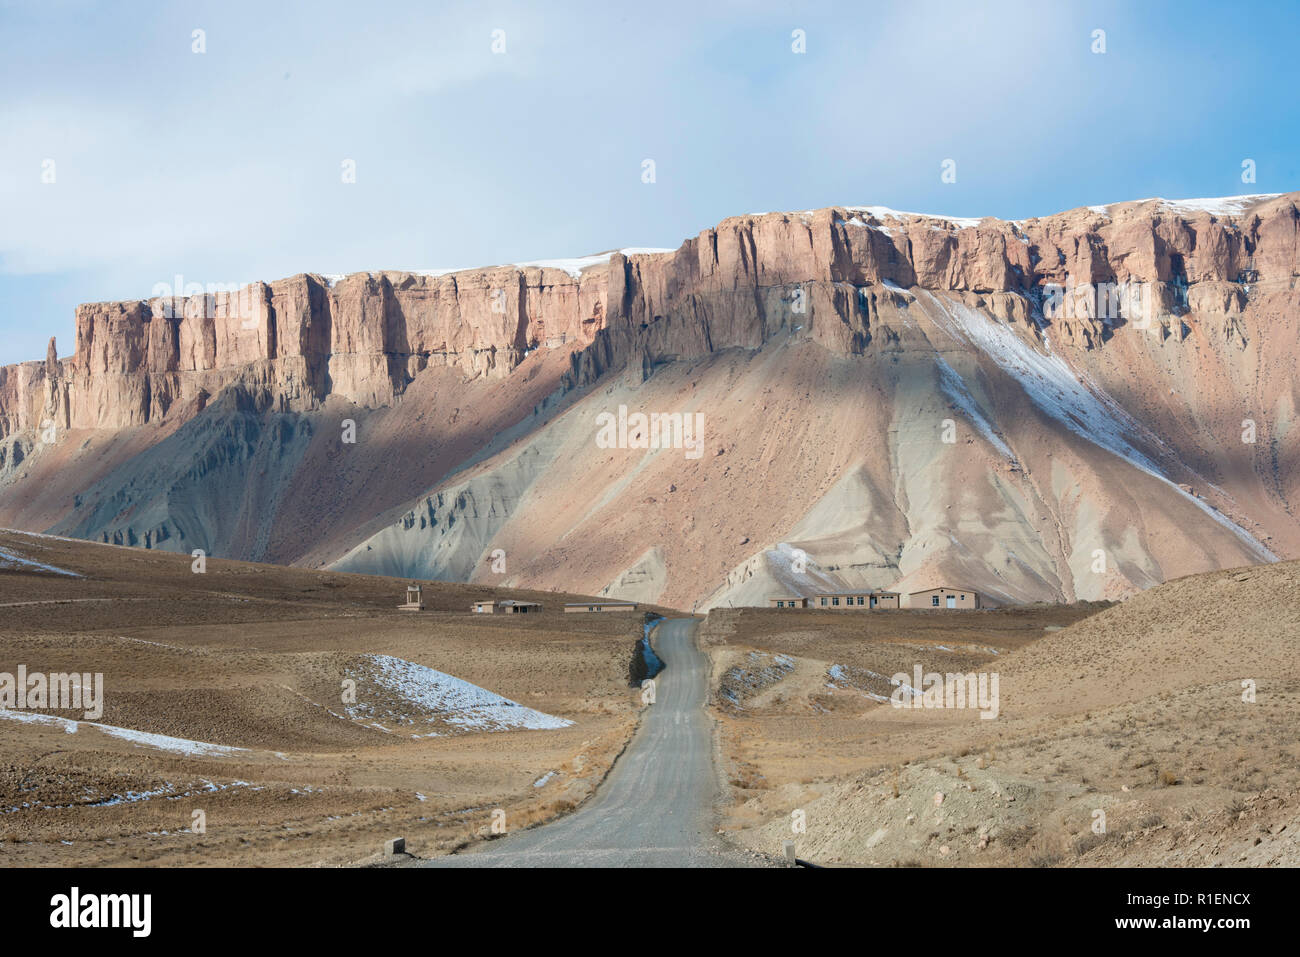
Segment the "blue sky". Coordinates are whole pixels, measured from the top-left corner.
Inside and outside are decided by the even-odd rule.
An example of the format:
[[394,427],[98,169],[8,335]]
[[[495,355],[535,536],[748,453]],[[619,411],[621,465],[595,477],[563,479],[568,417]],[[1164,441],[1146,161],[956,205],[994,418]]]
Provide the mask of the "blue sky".
[[[73,351],[73,310],[79,302],[147,297],[159,282],[235,283],[313,272],[468,266],[585,254],[622,246],[673,246],[731,214],[877,203],[904,210],[1018,218],[1092,204],[1156,196],[1183,198],[1300,189],[1299,4],[862,2],[789,4],[761,2],[300,3],[0,1],[0,364],[43,357],[51,334],[63,355]],[[1241,182],[1242,160],[1255,160],[1257,182]],[[945,159],[956,160],[956,183],[940,181]],[[342,183],[343,161],[356,161],[356,183]],[[643,160],[655,161],[655,183],[642,183]],[[806,35],[806,54],[791,51],[796,28]],[[195,29],[205,30],[206,53],[193,53]],[[1091,52],[1097,29],[1105,31],[1106,53]],[[41,182],[46,160],[54,160],[54,183]],[[492,50],[496,30],[504,31],[504,53]]]

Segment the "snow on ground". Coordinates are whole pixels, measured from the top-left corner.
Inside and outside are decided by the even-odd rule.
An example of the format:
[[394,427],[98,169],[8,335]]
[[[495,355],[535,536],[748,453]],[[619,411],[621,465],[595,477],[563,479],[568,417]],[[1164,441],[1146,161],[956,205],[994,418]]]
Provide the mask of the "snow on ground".
[[183,790],[178,789],[173,783],[167,782],[155,789],[144,791],[113,792],[108,797],[100,797],[100,793],[89,787],[85,788],[86,801],[60,805],[41,804],[30,802],[8,807],[0,808],[0,813],[12,813],[28,809],[57,810],[84,807],[109,807],[122,804],[148,801],[155,797],[162,797],[171,802],[196,796],[215,793],[232,789],[248,789],[259,792],[265,788],[240,780],[219,784],[207,779],[200,779],[202,786]]
[[1229,216],[1238,215],[1257,203],[1275,198],[1283,194],[1274,193],[1272,194],[1258,194],[1229,197],[1188,199],[1184,200],[1161,200],[1163,207],[1181,213],[1205,212],[1219,216]]
[[[365,670],[357,676],[388,692],[398,701],[400,710],[359,701],[345,708],[349,717],[355,720],[385,719],[395,723],[408,724],[418,720],[428,721],[439,720],[465,731],[490,731],[555,729],[570,726],[573,722],[526,707],[464,680],[406,660],[386,655],[367,655],[362,658]],[[364,699],[364,690],[359,688],[358,697]]]
[[719,695],[734,707],[743,708],[744,702],[769,686],[784,679],[796,667],[794,658],[786,654],[750,651],[741,664],[729,668],[723,675],[719,683]]
[[[1255,204],[1275,198],[1284,194],[1278,193],[1254,194],[1227,197],[1169,200],[1159,197],[1151,197],[1144,199],[1122,202],[1139,205],[1151,202],[1157,202],[1165,209],[1184,215],[1201,212],[1206,212],[1212,215],[1227,217],[1239,215]],[[1111,203],[1100,205],[1091,205],[1085,208],[1095,213],[1108,215],[1111,208],[1123,203]]]
[[1007,459],[1014,462],[1015,458],[1008,446],[994,431],[989,423],[983,415],[960,375],[940,356],[936,353],[935,359],[940,373],[940,387],[948,397],[967,417],[994,448]]
[[[532,261],[512,264],[518,267],[538,267],[562,269],[574,278],[579,278],[583,270],[592,266],[608,263],[613,256],[613,251],[584,257]],[[674,253],[674,249],[639,247],[628,247],[618,251],[625,256],[636,255]]]
[[95,728],[114,737],[161,750],[197,757],[227,756],[246,751],[248,749],[220,745],[106,725],[94,724]]
[[1157,466],[1130,442],[1130,434],[1150,441],[1152,437],[1115,402],[1099,390],[1083,382],[1063,358],[1056,354],[1040,352],[1021,338],[1008,326],[954,300],[945,300],[925,291],[926,297],[937,307],[939,324],[957,340],[973,346],[987,354],[1002,369],[1016,379],[1038,407],[1076,434],[1154,475],[1161,474]]
[[[1122,202],[1138,204],[1157,201],[1171,211],[1183,214],[1202,212],[1225,217],[1238,215],[1255,204],[1284,195],[1279,193],[1179,200],[1168,200],[1158,197]],[[982,217],[966,217],[895,210],[884,206],[842,206],[847,212],[862,214],[878,220],[903,220],[909,217],[949,222],[959,229],[974,228],[982,222]],[[873,228],[889,234],[889,228],[868,223],[855,216],[848,220],[835,219],[835,224]],[[1122,203],[1111,203],[1085,207],[1095,214],[1108,215],[1111,208]],[[815,209],[786,214],[807,218],[815,214]],[[1005,220],[1018,228],[1029,220]],[[761,217],[772,213],[750,213],[749,217]]]
[[619,250],[619,252],[626,256],[635,255],[652,255],[674,253],[678,250],[670,248],[646,247],[627,247]]
[[881,694],[866,686],[870,678],[887,686],[897,686],[893,679],[864,668],[855,668],[851,670],[846,666],[839,664],[832,664],[827,671],[828,679],[827,687],[834,691],[853,690],[878,703],[889,702],[889,695]]
[[901,220],[907,217],[913,217],[945,221],[951,223],[960,229],[977,227],[981,221],[981,217],[959,217],[947,215],[899,211],[883,206],[849,206],[844,208],[848,211],[858,213],[864,213],[876,219],[892,219]]
[[0,548],[0,569],[23,571],[42,571],[70,577],[84,577],[77,573],[53,566],[26,559],[7,549]]
[[[574,278],[579,278],[583,270],[591,267],[609,263],[614,251],[606,252],[587,256],[537,260],[533,261],[491,265],[426,269],[395,270],[425,277],[436,278],[463,272],[501,268],[548,268],[561,269]],[[677,249],[652,247],[626,247],[616,251],[626,256],[672,254]],[[331,288],[339,281],[352,274],[321,274]]]
[[854,216],[848,220],[835,218],[834,224],[840,226],[851,226],[861,228],[870,229],[889,236],[893,236],[893,231],[890,227],[869,223],[857,216]]
[[515,263],[513,265],[520,268],[532,267],[561,269],[574,278],[579,278],[583,270],[598,265],[608,263],[613,253],[605,253],[583,257],[539,260],[534,261]]
[[92,728],[111,736],[137,744],[192,757],[207,757],[226,756],[248,751],[248,749],[214,744],[85,721],[78,721],[40,712],[18,711],[0,708],[0,719],[16,720],[20,722],[42,724],[62,728],[67,734],[76,734],[82,726]]
[[922,293],[936,306],[936,322],[955,338],[981,350],[1017,381],[1036,406],[1075,434],[1121,458],[1172,488],[1241,540],[1261,561],[1277,561],[1277,556],[1245,530],[1195,495],[1189,494],[1166,475],[1160,467],[1131,443],[1130,436],[1156,448],[1164,448],[1163,443],[1135,420],[1101,388],[1079,376],[1059,354],[1040,352],[1018,336],[1010,327],[958,301],[942,299],[926,291]]

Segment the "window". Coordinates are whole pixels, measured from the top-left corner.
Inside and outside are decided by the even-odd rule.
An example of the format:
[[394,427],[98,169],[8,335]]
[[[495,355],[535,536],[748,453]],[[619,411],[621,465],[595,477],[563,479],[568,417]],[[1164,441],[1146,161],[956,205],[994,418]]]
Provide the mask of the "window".
[[824,596],[820,599],[820,603],[823,607],[827,605],[827,600]]
[[832,605],[837,607],[840,603],[840,601],[838,597],[834,597],[833,599],[832,597]]
[[940,599],[938,595],[934,595],[931,599],[932,606],[937,607],[940,605]]
[[864,605],[864,596],[857,596],[856,603],[859,607],[860,606]]

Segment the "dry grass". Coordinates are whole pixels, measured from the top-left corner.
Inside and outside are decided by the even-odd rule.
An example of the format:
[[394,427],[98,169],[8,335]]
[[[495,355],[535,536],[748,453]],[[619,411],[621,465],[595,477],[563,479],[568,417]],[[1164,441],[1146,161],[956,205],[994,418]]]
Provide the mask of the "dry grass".
[[[789,655],[795,663],[787,676],[741,708],[717,712],[727,756],[759,768],[770,785],[764,792],[735,792],[726,827],[754,848],[773,851],[785,813],[803,799],[800,782],[815,776],[823,796],[806,804],[810,818],[824,823],[800,848],[806,858],[827,863],[888,865],[903,862],[937,866],[1110,864],[1203,866],[1207,864],[1300,864],[1292,834],[1300,824],[1300,768],[1295,741],[1300,722],[1300,562],[1206,574],[1165,584],[1111,608],[1020,608],[1009,612],[852,614],[727,611],[707,626],[715,659],[755,652]],[[914,662],[939,672],[998,671],[1001,709],[995,721],[966,712],[896,709],[873,698],[890,692],[859,675],[909,673]],[[1242,679],[1250,677],[1260,690],[1254,702],[1242,701]],[[1098,808],[1107,814],[1105,834],[1090,831]],[[1047,632],[1054,614],[1066,628]]]
[[[628,686],[628,666],[642,616],[563,615],[558,603],[581,596],[545,593],[548,610],[536,616],[472,615],[468,604],[493,592],[483,587],[425,583],[426,613],[400,612],[406,581],[210,560],[204,576],[192,573],[190,557],[0,532],[0,546],[41,563],[78,572],[81,578],[0,569],[0,671],[91,671],[105,675],[104,724],[246,749],[233,755],[197,758],[137,745],[80,725],[77,731],[0,719],[0,808],[20,808],[2,816],[7,861],[24,864],[339,864],[365,859],[388,837],[401,835],[415,854],[436,855],[487,833],[492,809],[504,808],[510,829],[529,826],[570,809],[587,797],[634,729],[640,699]],[[419,739],[341,717],[340,676],[363,654],[391,655],[454,675],[574,724],[560,730],[459,734]],[[207,833],[190,833],[193,810],[206,812]]]

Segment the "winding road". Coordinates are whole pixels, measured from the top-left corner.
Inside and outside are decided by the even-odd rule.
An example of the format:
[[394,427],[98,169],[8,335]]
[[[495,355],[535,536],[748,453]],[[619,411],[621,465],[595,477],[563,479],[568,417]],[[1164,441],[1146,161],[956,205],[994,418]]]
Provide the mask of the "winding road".
[[684,867],[754,866],[759,860],[723,845],[713,829],[713,805],[717,792],[710,723],[704,711],[708,680],[708,660],[695,644],[696,619],[671,619],[661,622],[652,635],[652,645],[666,666],[656,679],[656,702],[650,705],[629,744],[591,800],[575,812],[549,824],[479,844],[459,854],[420,862],[420,867]]

